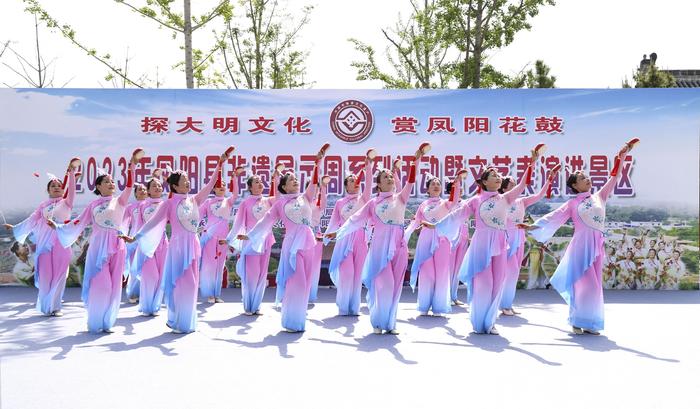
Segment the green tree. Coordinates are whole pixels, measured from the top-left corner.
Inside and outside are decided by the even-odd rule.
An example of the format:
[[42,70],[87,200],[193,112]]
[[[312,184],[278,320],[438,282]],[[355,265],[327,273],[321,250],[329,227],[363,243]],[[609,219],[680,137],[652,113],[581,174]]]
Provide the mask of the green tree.
[[374,47],[355,39],[349,39],[364,58],[351,64],[358,72],[357,80],[381,80],[387,88],[444,88],[454,84],[460,88],[503,87],[523,87],[527,79],[522,73],[509,77],[484,61],[490,52],[511,44],[517,32],[531,29],[530,19],[538,14],[540,7],[555,4],[553,0],[423,0],[422,5],[416,0],[409,0],[413,10],[406,22],[400,18],[393,30],[381,29],[387,41],[387,61],[394,71],[388,72],[380,68]]
[[[207,52],[192,48],[192,37],[195,32],[203,28],[210,22],[219,16],[229,20],[233,9],[229,0],[222,0],[216,7],[201,15],[192,15],[191,0],[182,0],[182,13],[178,13],[174,7],[175,0],[145,0],[146,5],[139,7],[123,0],[113,0],[117,3],[122,4],[144,17],[148,18],[173,31],[173,39],[177,39],[180,34],[183,38],[184,62],[175,65],[175,67],[182,67],[185,74],[185,81],[187,88],[194,88],[196,78],[198,86],[221,82],[220,76],[214,75],[213,80],[205,77],[204,72],[213,62],[212,55],[218,50],[218,45]],[[108,68],[110,73],[105,79],[112,80],[115,76],[136,87],[143,88],[146,82],[129,77],[125,71],[127,67],[120,67],[112,61],[110,53],[98,53],[96,49],[89,46],[77,37],[76,31],[69,25],[60,23],[49,14],[41,5],[38,0],[22,0],[27,6],[25,10],[36,15],[51,29],[55,29],[69,41]]]
[[535,70],[529,70],[526,75],[526,80],[528,88],[555,88],[556,76],[549,76],[550,68],[541,60],[537,60],[535,66]]
[[[658,69],[655,64],[650,64],[646,69],[638,69],[636,73],[633,74],[634,88],[671,88],[676,86],[676,79],[669,73]],[[623,84],[623,88],[629,88],[632,86],[625,80]]]
[[[446,25],[450,30],[450,43],[459,50],[460,56],[457,64],[459,68],[456,72],[460,88],[479,88],[484,87],[483,80],[488,67],[484,62],[490,51],[499,49],[513,43],[516,34],[520,31],[532,29],[529,19],[536,16],[542,6],[555,4],[555,0],[440,0],[440,10]],[[503,83],[505,85],[518,85],[522,82],[517,77]]]
[[384,83],[385,88],[446,88],[452,77],[453,69],[447,60],[450,45],[447,40],[448,30],[445,19],[439,11],[436,0],[425,0],[421,3],[417,0],[409,0],[413,11],[406,21],[402,20],[401,15],[393,30],[381,29],[387,42],[386,53],[388,62],[392,67],[395,73],[390,73],[382,70],[377,63],[375,48],[354,38],[348,39],[365,58],[361,61],[353,61],[350,65],[357,69],[357,80],[378,80]]
[[239,0],[240,7],[236,10],[243,10],[243,13],[225,21],[225,30],[219,37],[219,47],[231,85],[235,88],[261,89],[266,88],[296,88],[308,85],[304,80],[305,68],[304,61],[308,53],[295,48],[296,40],[302,29],[309,23],[313,6],[306,6],[301,9],[301,17],[295,20],[277,0]]

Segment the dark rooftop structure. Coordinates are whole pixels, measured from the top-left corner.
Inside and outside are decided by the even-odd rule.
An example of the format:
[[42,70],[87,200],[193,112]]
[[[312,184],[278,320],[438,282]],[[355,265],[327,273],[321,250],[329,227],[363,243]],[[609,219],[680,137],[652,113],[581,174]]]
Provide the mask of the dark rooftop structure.
[[[660,70],[673,76],[676,81],[676,87],[683,88],[700,88],[700,69],[684,69],[680,70]],[[644,55],[639,67],[640,71],[645,71],[652,65],[656,65],[657,53],[651,53],[648,58],[646,54]]]

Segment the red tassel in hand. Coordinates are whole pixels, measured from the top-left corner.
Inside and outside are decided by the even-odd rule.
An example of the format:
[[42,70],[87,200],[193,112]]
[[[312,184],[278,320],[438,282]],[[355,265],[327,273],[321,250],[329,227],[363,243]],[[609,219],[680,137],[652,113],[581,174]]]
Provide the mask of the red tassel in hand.
[[222,171],[220,170],[217,174],[217,179],[215,183],[215,188],[221,188],[222,186]]
[[455,200],[456,187],[456,183],[459,183],[459,179],[454,179],[456,180],[452,182],[452,185],[450,191],[450,195],[449,200],[450,202],[454,202]]
[[611,172],[611,176],[614,177],[618,174],[621,162],[620,157],[616,157],[615,160],[614,166]]
[[532,183],[532,166],[529,166],[527,170],[526,179],[526,184],[529,185]]
[[355,183],[355,187],[359,187],[364,174],[364,169],[360,171],[360,172],[356,177]]
[[128,171],[126,187],[129,188],[133,187],[133,177],[132,173],[134,173],[130,170]]
[[414,163],[411,168],[409,174],[408,183],[415,183],[416,179],[416,164],[414,160]]
[[550,183],[547,190],[547,194],[546,196],[548,199],[551,198],[552,188],[552,184]]
[[67,199],[68,191],[64,189],[66,189],[67,185],[68,177],[68,173],[66,173],[63,180],[62,184],[62,188],[65,190],[63,195],[64,200],[66,197]]

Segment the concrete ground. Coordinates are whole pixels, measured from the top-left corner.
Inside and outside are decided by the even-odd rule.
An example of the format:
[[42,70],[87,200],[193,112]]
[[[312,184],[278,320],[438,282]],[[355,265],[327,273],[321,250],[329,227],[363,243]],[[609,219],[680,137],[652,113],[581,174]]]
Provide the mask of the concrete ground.
[[36,293],[30,288],[0,287],[0,408],[150,408],[448,408],[484,406],[499,408],[700,408],[700,292],[616,291],[606,292],[606,329],[601,336],[574,336],[566,324],[567,308],[557,294],[548,290],[518,291],[515,306],[523,315],[499,318],[500,336],[472,335],[466,309],[458,308],[446,318],[416,316],[414,295],[405,287],[398,315],[398,336],[372,334],[365,306],[361,317],[337,317],[333,289],[320,289],[320,301],[309,310],[307,331],[300,334],[281,333],[279,313],[271,308],[273,291],[268,291],[260,318],[241,315],[240,289],[224,289],[225,304],[199,304],[199,331],[185,336],[167,333],[164,313],[154,318],[140,317],[135,306],[123,303],[113,335],[93,335],[85,332],[85,318],[77,288],[67,289],[63,318],[44,318],[32,308]]

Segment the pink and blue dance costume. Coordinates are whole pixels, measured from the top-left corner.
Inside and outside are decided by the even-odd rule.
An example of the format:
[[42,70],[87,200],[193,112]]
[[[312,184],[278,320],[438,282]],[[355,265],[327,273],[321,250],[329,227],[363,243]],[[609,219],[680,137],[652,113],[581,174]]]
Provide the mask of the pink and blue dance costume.
[[[459,279],[467,284],[470,307],[470,317],[474,332],[479,333],[495,332],[494,327],[499,308],[505,276],[507,255],[507,240],[506,227],[508,208],[525,189],[527,175],[511,191],[501,194],[496,191],[483,191],[467,201],[435,225],[438,235],[447,237],[455,245],[460,236],[460,230],[469,217],[474,216],[476,228],[460,268]],[[530,166],[527,172],[531,172]]]
[[103,196],[91,202],[78,217],[77,219],[66,224],[58,224],[55,229],[63,247],[69,249],[88,225],[92,225],[85,265],[82,289],[82,296],[87,312],[87,326],[89,332],[96,333],[101,331],[110,332],[116,321],[121,298],[122,281],[126,256],[126,248],[123,240],[118,237],[124,233],[120,231],[128,201],[133,189],[134,165],[130,163],[128,173],[126,187],[118,197]]
[[459,271],[467,251],[469,244],[469,228],[468,224],[464,223],[460,226],[457,242],[451,246],[449,267],[450,275],[450,297],[452,305],[457,305],[462,303],[458,300],[458,290],[460,281],[459,278]]
[[279,182],[279,176],[275,173],[270,189],[270,197],[264,197],[260,195],[251,195],[243,200],[239,205],[232,228],[226,239],[229,245],[239,252],[236,268],[236,274],[240,277],[242,289],[242,301],[245,314],[254,314],[259,312],[267,282],[267,278],[271,249],[275,242],[274,234],[270,231],[264,239],[261,255],[253,253],[246,255],[239,254],[245,246],[245,242],[237,239],[238,235],[246,235],[269,211],[277,199],[273,192]]
[[69,265],[71,258],[71,248],[65,248],[60,244],[56,232],[46,222],[47,218],[57,223],[63,223],[70,219],[75,195],[75,171],[71,169],[68,173],[65,197],[51,198],[42,202],[39,206],[28,218],[12,227],[13,235],[18,242],[24,242],[30,235],[32,241],[36,244],[35,257],[34,283],[38,290],[36,309],[46,316],[61,311],[61,299],[65,288]]
[[229,228],[229,222],[232,217],[234,204],[238,197],[238,184],[235,178],[231,184],[231,194],[228,198],[220,197],[208,198],[199,208],[200,217],[206,218],[205,227],[200,236],[200,245],[202,249],[202,254],[200,266],[200,281],[199,286],[201,296],[206,298],[215,297],[219,302],[221,295],[224,265],[227,257],[227,245],[218,243],[227,237]]
[[281,313],[282,326],[286,331],[296,332],[305,330],[307,308],[311,284],[314,254],[317,241],[311,228],[312,210],[316,203],[316,198],[318,179],[318,162],[313,171],[312,182],[303,194],[282,194],[266,214],[247,234],[249,241],[242,250],[241,257],[247,257],[251,255],[263,255],[269,250],[268,243],[268,237],[272,231],[272,226],[280,219],[284,225],[286,230],[281,250],[277,278],[278,293],[281,297],[282,308]]
[[[368,251],[366,226],[363,227],[344,237],[336,240],[329,266],[329,274],[332,281],[337,288],[336,301],[340,315],[359,315],[360,302],[362,287],[362,273],[364,264]],[[348,194],[343,198],[336,201],[327,229],[330,232],[337,231],[344,223],[370,200],[371,192],[371,162],[367,161],[364,168],[364,180],[365,184],[362,193]]]
[[[219,163],[208,183],[196,195],[176,193],[159,205],[155,213],[141,228],[134,238],[139,244],[140,251],[149,257],[153,256],[161,244],[167,221],[171,226],[171,235],[166,255],[163,287],[168,311],[167,326],[177,333],[190,333],[196,330],[197,313],[196,309],[197,293],[199,281],[199,266],[201,255],[201,248],[197,233],[200,220],[199,207],[204,203],[217,180],[215,175],[220,171],[221,163]],[[188,177],[183,172],[181,177]]]
[[[126,256],[124,276],[127,277],[126,296],[130,299],[135,299],[139,298],[140,282],[140,270],[131,268],[138,245],[135,243],[126,243]],[[130,236],[136,233],[142,223],[140,216],[138,213],[142,201],[138,201],[128,204],[124,213],[124,219],[121,231],[127,231]]]
[[524,253],[525,243],[525,231],[517,227],[517,224],[524,223],[525,209],[543,199],[551,184],[548,180],[540,191],[534,195],[516,199],[511,205],[508,210],[507,228],[508,242],[508,249],[506,265],[506,276],[500,305],[500,309],[511,309],[514,299]]
[[[160,239],[150,255],[145,253],[137,243],[135,254],[131,267],[131,274],[138,274],[140,283],[139,298],[139,312],[145,315],[156,315],[160,310],[163,298],[163,282],[165,263],[168,250],[169,242],[166,234],[162,234]],[[137,216],[140,220],[139,225],[140,226],[149,221],[157,211],[159,206],[164,202],[161,198],[148,198],[139,204]],[[164,222],[161,228],[165,228]]]
[[322,237],[321,220],[322,216],[325,211],[327,204],[327,185],[321,185],[319,189],[319,197],[312,210],[312,228],[317,238],[317,242],[314,249],[314,256],[312,270],[310,295],[309,298],[309,303],[314,303],[317,299],[318,288],[322,261],[323,249],[323,242],[320,238]]
[[336,240],[340,241],[363,229],[367,224],[374,225],[374,230],[368,253],[363,266],[362,280],[367,289],[367,301],[370,313],[370,320],[375,331],[395,331],[397,311],[408,260],[407,245],[404,234],[405,208],[412,189],[415,183],[416,165],[414,161],[407,183],[400,192],[381,192],[354,214],[337,230]]
[[606,201],[613,190],[620,176],[610,178],[598,192],[591,194],[591,192],[579,193],[554,211],[542,217],[533,224],[539,228],[529,232],[534,239],[543,243],[550,239],[558,229],[570,219],[573,221],[574,231],[573,236],[559,264],[550,280],[550,284],[557,290],[569,306],[569,324],[575,327],[596,331],[604,329],[604,310],[602,276],[602,268],[605,257],[604,244],[605,214]]
[[[417,310],[425,316],[431,309],[434,314],[443,314],[451,312],[451,288],[450,263],[451,243],[444,236],[440,236],[434,229],[421,229],[418,239],[411,271],[410,282],[411,288],[415,291],[416,283],[418,287]],[[414,220],[406,229],[406,241],[408,242],[413,231],[424,222],[435,223],[445,217],[456,205],[454,198],[461,195],[459,179],[453,185],[452,200],[433,197],[426,200],[418,207]]]

